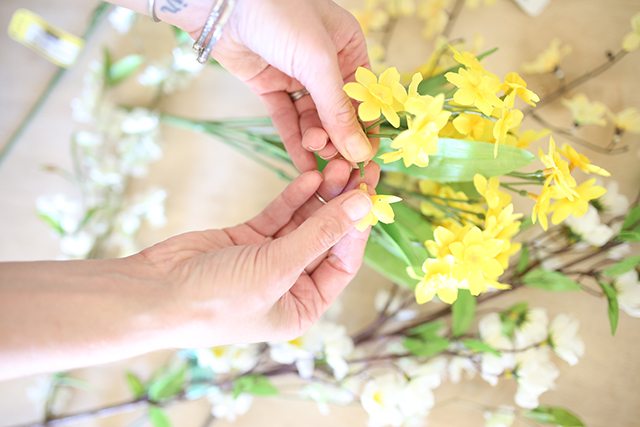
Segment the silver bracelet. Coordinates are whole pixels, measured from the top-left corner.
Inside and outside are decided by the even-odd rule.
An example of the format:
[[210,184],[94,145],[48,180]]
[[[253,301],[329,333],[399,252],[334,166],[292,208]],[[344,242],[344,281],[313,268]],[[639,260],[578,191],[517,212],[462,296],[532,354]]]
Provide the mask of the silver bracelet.
[[[207,19],[200,35],[196,42],[194,43],[193,48],[198,54],[197,61],[203,64],[207,62],[214,46],[219,40],[222,35],[222,31],[232,12],[235,5],[235,0],[216,0],[212,11]],[[209,39],[205,46],[208,37]]]
[[161,21],[158,17],[155,11],[155,0],[148,0],[147,4],[148,6],[148,13],[152,20],[157,23],[161,22]]

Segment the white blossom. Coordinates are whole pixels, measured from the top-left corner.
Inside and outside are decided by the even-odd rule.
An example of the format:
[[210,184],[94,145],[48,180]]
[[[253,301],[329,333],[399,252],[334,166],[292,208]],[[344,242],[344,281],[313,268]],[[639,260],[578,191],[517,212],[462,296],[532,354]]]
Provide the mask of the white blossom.
[[514,340],[516,349],[521,349],[544,342],[547,338],[548,334],[548,320],[545,309],[535,308],[534,309],[530,309],[526,312],[524,321],[515,329]]
[[621,260],[627,255],[631,253],[631,244],[625,243],[612,247],[607,253],[607,258],[614,260]]
[[538,401],[540,395],[554,387],[555,381],[559,374],[558,370],[550,360],[548,347],[537,347],[517,354],[516,357],[517,364],[515,373],[518,384],[518,389],[515,396],[515,403],[524,408],[532,409],[540,405]]
[[232,373],[243,373],[252,369],[258,363],[258,346],[254,345],[231,345],[229,346],[221,346],[208,349],[199,349],[194,352],[200,365],[208,368],[217,375]]
[[235,421],[240,416],[248,412],[253,402],[253,396],[246,393],[241,393],[239,396],[235,397],[230,393],[223,392],[218,388],[214,388],[208,393],[207,397],[211,405],[211,411],[213,416],[217,418],[229,421]]
[[103,85],[103,68],[101,62],[95,61],[90,64],[88,73],[86,73],[83,79],[83,88],[80,96],[72,100],[71,104],[72,112],[72,116],[75,121],[82,123],[90,123],[94,121],[99,100],[101,96]]
[[168,76],[168,70],[163,68],[156,65],[149,65],[139,74],[138,78],[138,82],[143,86],[152,87],[157,86],[163,82]]
[[633,317],[640,317],[640,283],[638,278],[638,274],[636,270],[631,270],[617,277],[614,283],[614,286],[617,291],[617,298],[621,309],[629,315]]
[[579,321],[565,314],[560,314],[554,318],[549,328],[551,346],[557,355],[571,365],[575,365],[584,354],[585,347],[583,342],[578,335]]
[[604,186],[608,191],[599,199],[605,208],[607,213],[613,216],[617,216],[625,214],[629,208],[629,199],[623,194],[619,193],[619,185],[617,181],[613,180],[609,180]]
[[470,358],[466,357],[452,357],[449,362],[448,367],[448,376],[452,383],[459,383],[464,375],[466,379],[472,379],[475,375],[477,371],[476,366]]
[[113,10],[108,17],[109,22],[114,29],[119,33],[124,34],[129,32],[136,19],[136,13],[129,9],[117,6]]
[[484,414],[485,423],[485,427],[511,427],[515,420],[515,412],[514,408],[508,407],[500,407],[493,411],[485,411]]
[[581,237],[581,239],[593,246],[601,247],[613,237],[614,232],[610,227],[605,224],[601,223],[600,217],[596,208],[589,204],[589,206],[586,214],[579,218],[571,216],[566,219],[565,223],[573,232]]
[[328,415],[330,412],[329,404],[346,405],[354,401],[354,394],[345,389],[329,384],[315,382],[307,385],[301,389],[299,393],[303,397],[314,401],[317,403],[318,409],[322,415]]
[[369,416],[369,427],[375,427],[390,426],[395,427],[419,425],[424,423],[424,420],[434,403],[434,399],[431,389],[422,382],[409,380],[403,375],[395,373],[388,373],[372,379],[365,384],[360,400],[363,407]]
[[270,343],[270,355],[273,360],[279,363],[288,364],[295,363],[301,378],[310,378],[313,374],[316,358],[324,357],[327,363],[332,369],[336,379],[342,379],[348,372],[348,365],[345,358],[353,352],[353,342],[346,332],[344,326],[326,321],[320,321],[313,326],[303,336],[286,342]]
[[75,233],[62,236],[60,243],[60,251],[66,256],[72,259],[85,259],[95,244],[95,236],[85,231],[80,231]]

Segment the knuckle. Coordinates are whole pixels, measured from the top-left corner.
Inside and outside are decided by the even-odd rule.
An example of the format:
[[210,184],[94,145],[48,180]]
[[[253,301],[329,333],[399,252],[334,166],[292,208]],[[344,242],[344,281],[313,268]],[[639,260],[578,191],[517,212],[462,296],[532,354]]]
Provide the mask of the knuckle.
[[332,111],[330,112],[331,116],[336,124],[341,126],[354,125],[356,121],[355,114],[355,110],[352,105],[350,100],[345,96],[341,96],[335,103]]
[[328,247],[333,245],[337,239],[342,233],[344,228],[342,221],[338,219],[333,217],[328,217],[330,218],[325,218],[319,221],[320,222],[318,228],[317,234],[317,238],[318,244],[323,247]]

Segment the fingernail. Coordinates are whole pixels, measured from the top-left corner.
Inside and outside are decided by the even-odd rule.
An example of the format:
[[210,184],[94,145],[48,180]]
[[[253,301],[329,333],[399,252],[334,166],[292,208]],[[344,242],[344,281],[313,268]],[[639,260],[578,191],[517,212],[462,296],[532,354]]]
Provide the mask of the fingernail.
[[353,161],[358,162],[366,160],[370,157],[372,149],[371,145],[368,140],[358,133],[355,133],[346,139],[345,144],[346,151],[350,158],[349,160]]
[[372,205],[370,197],[361,191],[357,191],[341,203],[342,208],[346,214],[352,221],[356,221],[362,219],[370,212]]

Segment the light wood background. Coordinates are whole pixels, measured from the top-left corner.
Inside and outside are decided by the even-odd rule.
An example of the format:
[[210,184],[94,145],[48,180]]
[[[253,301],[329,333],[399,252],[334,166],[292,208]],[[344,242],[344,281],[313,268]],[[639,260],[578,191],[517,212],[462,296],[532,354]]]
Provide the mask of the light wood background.
[[[163,132],[165,155],[142,185],[162,186],[168,190],[168,225],[161,230],[146,230],[141,237],[144,246],[182,231],[230,225],[254,215],[285,186],[276,176],[212,138],[166,127]],[[74,191],[66,182],[42,171],[42,164],[69,165],[68,137],[77,126],[70,120],[70,100],[81,91],[82,76],[89,61],[100,56],[101,46],[107,44],[117,52],[131,52],[141,48],[116,35],[107,25],[103,25],[91,40],[80,62],[68,73],[39,116],[0,169],[0,260],[31,260],[57,257],[57,242],[35,215],[35,199],[40,195]],[[541,402],[569,406],[592,427],[609,426],[631,427],[640,425],[640,323],[622,313],[617,337],[612,338],[608,331],[604,302],[584,294],[554,295],[534,290],[521,290],[492,304],[499,307],[526,298],[534,306],[547,307],[550,316],[565,311],[579,317],[587,354],[578,366],[571,368],[559,361],[561,373],[555,389],[543,395]],[[604,50],[617,48],[633,13],[640,11],[640,0],[555,0],[539,18],[526,17],[510,0],[498,0],[496,6],[463,12],[456,25],[453,35],[470,37],[477,33],[484,35],[486,47],[500,46],[500,50],[487,61],[491,69],[501,75],[531,58],[555,37],[573,45],[574,51],[564,64],[568,77],[579,74],[604,59]],[[0,141],[4,141],[43,88],[56,67],[10,40],[4,31],[0,35]],[[209,118],[265,114],[262,105],[242,84],[224,72],[210,69],[188,90],[166,100],[161,108],[178,113]],[[258,399],[249,413],[237,421],[236,426],[365,426],[366,415],[357,405],[334,409],[329,419],[318,414],[314,403],[276,398]],[[103,367],[80,370],[76,374],[92,384],[88,391],[75,393],[65,410],[78,410],[128,398],[122,375],[127,367],[147,374],[167,357],[163,352]],[[615,110],[630,106],[640,108],[640,53],[634,54],[582,89],[591,97],[602,101]],[[31,9],[55,24],[75,34],[81,33],[94,2],[83,0],[5,0],[0,3],[0,23],[5,29],[14,10],[20,7]],[[29,399],[29,391],[42,382],[41,376],[0,383],[0,427],[39,418],[43,407]],[[346,292],[342,301],[350,313],[345,322],[352,331],[374,317],[372,302],[375,290],[388,286],[387,281],[365,267]],[[606,157],[584,150],[591,157],[613,172],[626,195],[633,196],[640,184],[639,157],[640,137],[628,137],[634,149],[622,156]],[[493,388],[479,379],[459,386],[445,385],[436,392],[436,399],[442,402],[456,396],[488,404],[511,403],[515,384]],[[392,62],[407,70],[418,65],[430,49],[415,33],[419,24],[408,22],[392,41]],[[430,425],[439,427],[482,426],[482,414],[470,406],[451,403],[436,407],[430,418]],[[172,406],[170,413],[176,427],[200,426],[206,416],[206,406],[201,402]],[[136,27],[141,36],[156,40],[150,53],[160,55],[171,35],[148,23]],[[77,426],[125,426],[140,416],[140,412],[82,423]],[[569,123],[567,112],[554,105],[544,110],[544,116],[556,123]],[[529,79],[534,89],[543,94],[554,85],[547,79]],[[585,135],[593,141],[605,138],[606,132],[596,128]],[[356,6],[361,0],[350,0],[342,3]],[[144,94],[133,94],[134,99],[144,100]]]

